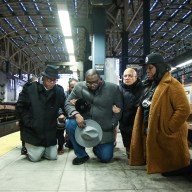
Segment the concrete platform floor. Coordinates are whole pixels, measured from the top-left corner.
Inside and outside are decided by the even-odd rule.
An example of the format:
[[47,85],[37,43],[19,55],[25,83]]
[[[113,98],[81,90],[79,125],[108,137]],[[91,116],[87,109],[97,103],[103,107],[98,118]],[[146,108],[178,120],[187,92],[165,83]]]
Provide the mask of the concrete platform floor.
[[[127,160],[121,139],[120,133],[118,133],[117,144],[114,155],[114,160],[107,164],[100,163],[92,152],[92,148],[87,150],[90,156],[90,160],[86,163],[82,165],[72,165],[72,161],[75,156],[73,150],[68,150],[66,147],[64,155],[58,156],[58,160],[54,161],[43,160],[37,163],[29,162],[26,157],[20,154],[21,145],[16,144],[16,146],[8,149],[10,150],[0,156],[0,192],[8,192],[12,191],[17,192],[110,192],[165,192],[174,191],[179,192],[183,191],[188,192],[192,191],[192,184],[183,177],[166,178],[158,174],[147,175],[145,168],[145,166],[132,167],[128,165]],[[16,140],[19,140],[19,133],[14,133],[18,135]],[[11,135],[7,136],[7,142]]]

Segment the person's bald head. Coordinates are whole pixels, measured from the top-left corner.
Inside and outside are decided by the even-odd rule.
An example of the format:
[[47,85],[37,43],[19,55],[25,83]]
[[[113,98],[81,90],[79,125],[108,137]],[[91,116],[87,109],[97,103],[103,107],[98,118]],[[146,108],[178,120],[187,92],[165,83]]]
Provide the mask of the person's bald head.
[[94,69],[90,69],[86,72],[85,77],[86,84],[88,88],[89,89],[92,91],[95,91],[100,85],[102,80],[101,79],[100,74]]
[[85,74],[85,79],[89,76],[94,76],[94,75],[99,77],[100,79],[100,75],[96,69],[89,69]]
[[131,85],[137,81],[137,73],[135,69],[131,68],[127,68],[127,70],[126,68],[123,74],[123,83],[125,83],[127,85]]

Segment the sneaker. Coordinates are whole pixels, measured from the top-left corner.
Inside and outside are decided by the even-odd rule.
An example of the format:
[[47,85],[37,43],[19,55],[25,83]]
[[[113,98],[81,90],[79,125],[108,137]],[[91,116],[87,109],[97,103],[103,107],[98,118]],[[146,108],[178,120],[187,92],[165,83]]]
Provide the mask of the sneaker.
[[21,150],[21,155],[26,155],[27,154],[27,150],[26,147],[23,146]]
[[77,157],[73,160],[72,164],[75,165],[80,165],[84,163],[89,160],[89,156],[84,156],[86,157],[78,158]]

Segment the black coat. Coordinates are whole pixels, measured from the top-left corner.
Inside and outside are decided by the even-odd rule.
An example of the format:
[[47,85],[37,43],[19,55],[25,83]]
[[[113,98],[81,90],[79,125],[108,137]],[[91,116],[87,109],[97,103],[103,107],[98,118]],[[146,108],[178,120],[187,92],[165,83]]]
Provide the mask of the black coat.
[[57,84],[52,90],[46,91],[43,85],[37,82],[35,82],[30,84],[26,84],[23,89],[19,96],[16,106],[16,111],[19,117],[23,131],[22,132],[22,140],[30,144],[37,146],[43,146],[47,147],[52,146],[56,144],[56,126],[59,108],[60,108],[64,111],[65,96],[63,88]]
[[129,86],[123,83],[119,86],[121,92],[123,96],[123,108],[122,117],[120,121],[119,129],[124,131],[126,132],[130,132],[132,131],[135,117],[138,106],[143,92],[143,86],[142,82],[138,79],[135,83]]

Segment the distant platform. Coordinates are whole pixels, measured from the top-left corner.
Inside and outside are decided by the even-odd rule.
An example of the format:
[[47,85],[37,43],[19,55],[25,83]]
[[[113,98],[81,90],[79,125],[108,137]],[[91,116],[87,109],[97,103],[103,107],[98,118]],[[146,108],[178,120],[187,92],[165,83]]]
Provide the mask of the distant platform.
[[20,133],[19,131],[2,137],[0,139],[0,156],[1,156],[7,153],[15,148],[20,145],[21,145],[20,137]]

